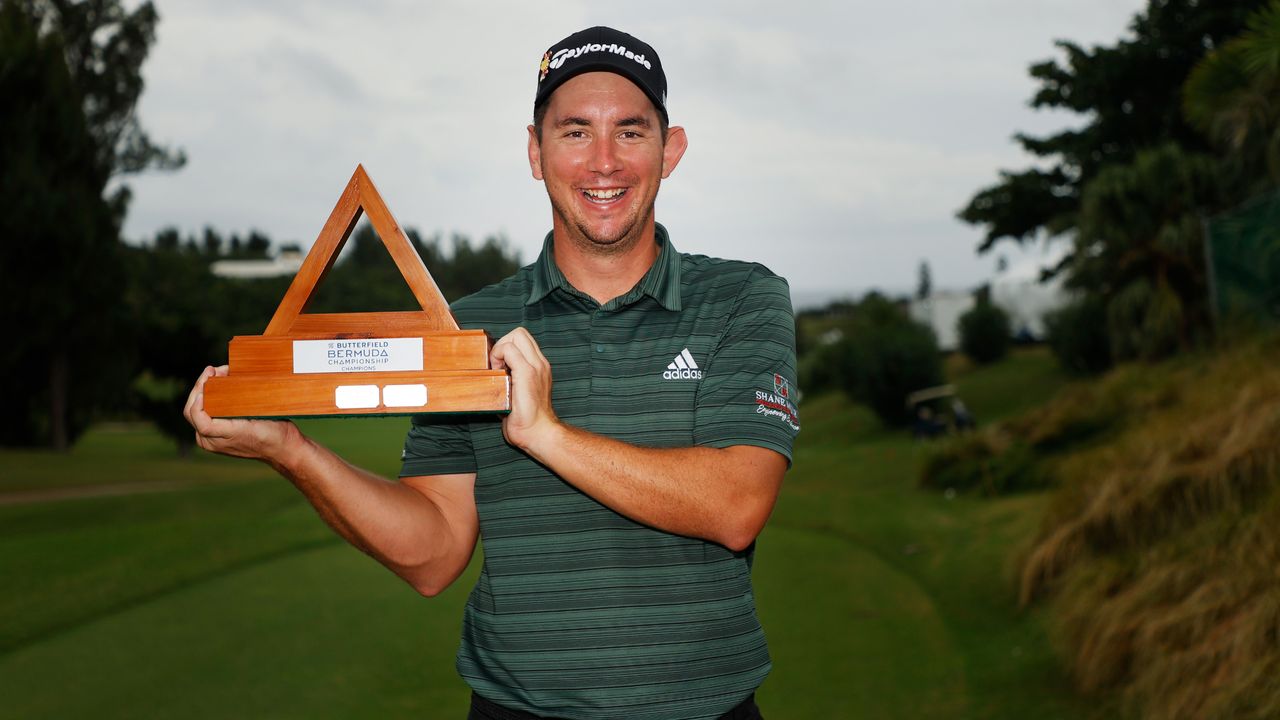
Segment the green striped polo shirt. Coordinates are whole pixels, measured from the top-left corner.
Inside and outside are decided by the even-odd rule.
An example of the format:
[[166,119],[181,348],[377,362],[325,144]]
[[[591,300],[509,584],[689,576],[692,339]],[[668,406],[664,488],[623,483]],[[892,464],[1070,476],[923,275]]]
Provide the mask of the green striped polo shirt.
[[[508,707],[555,718],[651,720],[717,717],[746,698],[765,678],[771,665],[750,585],[752,548],[738,554],[711,542],[668,533],[634,522],[593,500],[505,441],[498,416],[415,416],[405,444],[402,476],[473,472],[484,559],[481,575],[468,600],[456,667],[477,694]],[[539,259],[504,281],[458,301],[451,307],[462,327],[485,329],[496,339],[522,325],[536,338],[553,371],[553,407],[565,423],[640,446],[667,447],[752,445],[771,449],[789,458],[799,423],[792,397],[795,372],[794,326],[787,283],[761,265],[678,253],[658,225],[659,258],[631,291],[602,305],[570,285],[555,264],[550,234]]]

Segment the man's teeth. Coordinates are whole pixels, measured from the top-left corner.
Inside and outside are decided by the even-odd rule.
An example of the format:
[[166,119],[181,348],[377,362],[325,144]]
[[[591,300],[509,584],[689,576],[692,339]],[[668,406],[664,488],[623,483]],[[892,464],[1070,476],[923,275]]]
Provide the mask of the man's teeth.
[[613,189],[586,189],[582,191],[591,199],[600,200],[607,200],[615,198],[619,196],[625,192],[625,188],[617,188]]

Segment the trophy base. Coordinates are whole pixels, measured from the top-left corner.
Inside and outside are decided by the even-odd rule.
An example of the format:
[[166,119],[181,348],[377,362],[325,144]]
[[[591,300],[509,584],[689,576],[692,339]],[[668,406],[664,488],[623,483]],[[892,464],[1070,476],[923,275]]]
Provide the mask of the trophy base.
[[204,410],[213,418],[262,418],[401,415],[428,413],[507,413],[510,407],[509,376],[505,371],[487,370],[354,373],[327,373],[277,377],[254,375],[212,377],[205,383]]

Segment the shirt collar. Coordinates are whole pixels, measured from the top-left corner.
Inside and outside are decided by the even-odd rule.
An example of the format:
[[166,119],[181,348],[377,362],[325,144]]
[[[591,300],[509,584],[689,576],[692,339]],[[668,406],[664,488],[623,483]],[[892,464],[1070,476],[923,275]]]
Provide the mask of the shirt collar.
[[[628,292],[610,302],[609,306],[620,306],[628,304],[645,295],[652,297],[667,310],[678,311],[682,309],[681,290],[680,255],[671,244],[667,231],[661,224],[655,223],[655,239],[660,248],[658,257],[640,281]],[[529,296],[525,304],[530,305],[536,304],[558,288],[575,293],[579,292],[570,284],[556,264],[553,249],[553,233],[547,233],[542,251],[535,264]]]

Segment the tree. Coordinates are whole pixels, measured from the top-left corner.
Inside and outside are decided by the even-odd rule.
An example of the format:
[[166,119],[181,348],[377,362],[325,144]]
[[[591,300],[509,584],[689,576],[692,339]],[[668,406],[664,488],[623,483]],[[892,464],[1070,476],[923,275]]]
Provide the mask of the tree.
[[0,4],[0,96],[9,100],[0,118],[0,195],[7,201],[0,231],[7,240],[0,251],[0,275],[7,297],[2,316],[10,327],[24,327],[23,342],[0,355],[0,371],[7,404],[16,409],[0,423],[0,442],[30,444],[45,442],[65,450],[100,405],[121,397],[128,371],[127,319],[119,302],[124,285],[117,235],[128,201],[128,189],[121,184],[106,198],[106,186],[113,176],[146,168],[180,166],[183,157],[154,145],[140,127],[134,108],[142,89],[140,68],[153,39],[157,15],[149,2],[127,13],[118,1],[8,0]]
[[[185,153],[155,144],[142,127],[135,108],[144,88],[141,69],[153,43],[159,16],[151,2],[143,2],[130,11],[124,9],[120,0],[9,0],[10,4],[19,4],[33,20],[42,35],[59,35],[73,86],[80,92],[85,120],[94,142],[96,163],[107,177],[137,173],[149,169],[178,169],[185,163]],[[108,199],[115,211],[117,224],[122,223],[130,195],[128,187],[119,183]]]
[[64,451],[90,420],[93,409],[121,384],[123,346],[116,341],[124,319],[116,303],[123,281],[117,251],[117,232],[112,211],[101,195],[107,177],[96,156],[97,146],[83,114],[80,95],[67,68],[59,34],[38,34],[36,21],[15,2],[0,4],[0,97],[10,99],[0,117],[0,196],[6,200],[0,217],[0,285],[6,289],[0,317],[5,327],[20,329],[21,342],[4,343],[0,355],[0,385],[8,410],[0,421],[0,442],[7,444],[47,444]]
[[1258,189],[1257,184],[1280,184],[1280,74],[1280,1],[1273,0],[1270,5],[1248,17],[1245,33],[1211,52],[1193,69],[1185,84],[1183,109],[1190,123],[1226,154],[1227,176],[1240,185],[1242,194],[1251,194]]
[[917,300],[925,300],[929,298],[932,292],[932,284],[930,267],[927,261],[923,260],[919,263],[918,272],[918,278],[916,296]]
[[[316,312],[338,312],[418,309],[418,304],[372,226],[364,222],[351,234],[338,261],[318,288],[309,310]],[[425,240],[411,227],[406,234],[446,299],[452,301],[513,274],[520,265],[518,254],[509,249],[504,237],[491,237],[475,248],[467,236],[455,233],[452,238],[452,253],[445,252],[436,236]]]
[[1105,307],[1110,355],[1114,360],[1157,359],[1192,346],[1209,327],[1201,218],[1202,210],[1219,200],[1218,166],[1210,155],[1188,153],[1174,144],[1141,152],[1132,163],[1106,168],[1086,189],[1066,286],[1101,299]]
[[1009,316],[1002,309],[990,301],[989,293],[981,293],[976,304],[958,318],[958,326],[961,348],[965,355],[981,365],[1001,360],[1007,354],[1011,341]]
[[978,252],[985,252],[1003,238],[1021,243],[1043,232],[1053,236],[1077,228],[1085,188],[1105,167],[1130,163],[1140,151],[1171,142],[1195,152],[1209,149],[1203,138],[1181,118],[1182,83],[1194,65],[1210,50],[1241,31],[1248,13],[1264,5],[1264,0],[1149,0],[1145,11],[1136,15],[1130,26],[1131,35],[1110,47],[1097,46],[1089,50],[1067,40],[1056,43],[1066,56],[1064,64],[1054,59],[1031,66],[1030,73],[1040,86],[1030,102],[1033,107],[1071,110],[1088,118],[1084,126],[1045,137],[1016,134],[1015,139],[1027,151],[1051,164],[1020,171],[1000,171],[1000,182],[977,193],[959,213],[961,220],[987,228]]
[[232,307],[227,301],[227,292],[210,272],[207,260],[195,254],[182,252],[176,243],[161,244],[164,234],[162,230],[152,248],[129,248],[125,250],[129,282],[123,301],[138,328],[136,348],[140,373],[131,382],[135,411],[176,442],[180,455],[186,455],[195,440],[182,414],[182,409],[191,383],[202,368],[225,358],[233,318],[228,316]]
[[1102,298],[1095,296],[1081,295],[1066,305],[1048,314],[1045,319],[1047,341],[1060,365],[1072,374],[1087,375],[1100,373],[1111,367],[1112,361],[1110,346],[1107,333],[1107,320],[1106,305]]
[[943,373],[937,342],[930,328],[910,320],[902,306],[876,293],[870,293],[853,308],[851,318],[843,329],[843,337],[825,353],[837,373],[841,387],[851,399],[867,404],[886,425],[902,425],[912,421],[906,403],[907,394],[942,383]]

